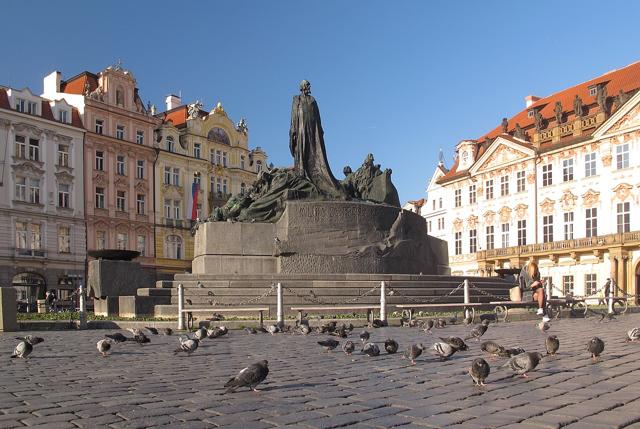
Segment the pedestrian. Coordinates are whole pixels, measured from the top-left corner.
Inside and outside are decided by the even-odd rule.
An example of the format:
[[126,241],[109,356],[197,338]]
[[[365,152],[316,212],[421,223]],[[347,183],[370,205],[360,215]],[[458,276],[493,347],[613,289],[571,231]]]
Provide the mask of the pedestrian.
[[543,315],[543,321],[547,322],[551,320],[546,313],[546,297],[544,287],[544,282],[541,278],[537,262],[531,261],[524,265],[520,273],[519,282],[523,297],[523,301],[525,300],[525,296],[529,297],[529,290],[531,294],[531,300],[538,303],[537,315]]
[[48,290],[45,295],[45,299],[49,312],[55,311],[54,310],[54,305],[56,300],[56,296],[54,291],[52,290]]
[[603,296],[599,298],[598,305],[608,305],[608,300],[611,290],[611,286],[612,280],[608,277],[607,280],[604,286],[603,291]]

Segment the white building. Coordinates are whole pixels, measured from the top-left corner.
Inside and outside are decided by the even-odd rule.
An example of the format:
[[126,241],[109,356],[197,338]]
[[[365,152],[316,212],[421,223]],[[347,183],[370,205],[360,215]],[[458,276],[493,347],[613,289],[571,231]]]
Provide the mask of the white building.
[[86,253],[86,232],[84,215],[83,180],[83,149],[84,131],[77,111],[63,100],[50,100],[35,95],[27,88],[19,90],[0,87],[0,243],[0,286],[13,286],[18,288],[18,299],[34,301],[38,295],[42,297],[46,289],[58,290],[58,298],[65,299],[84,277]]
[[442,164],[437,167],[427,188],[428,197],[421,210],[433,235],[448,241],[452,275],[494,275],[496,268],[520,268],[528,259],[538,261],[543,277],[549,277],[555,287],[554,294],[591,295],[601,288],[607,278],[613,278],[622,289],[633,295],[639,293],[640,273],[640,218],[631,215],[639,212],[640,194],[640,61],[544,98],[526,96],[526,108],[478,140],[464,140],[457,145],[454,165],[448,171]]

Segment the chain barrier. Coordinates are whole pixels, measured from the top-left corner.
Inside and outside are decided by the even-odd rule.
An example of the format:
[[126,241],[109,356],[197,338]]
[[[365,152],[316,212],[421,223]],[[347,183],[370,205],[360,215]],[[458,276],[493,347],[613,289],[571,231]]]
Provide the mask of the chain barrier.
[[473,283],[469,282],[469,286],[474,289],[481,293],[482,295],[487,296],[491,298],[496,299],[500,301],[510,301],[510,297],[500,296],[492,294],[481,289]]
[[370,295],[380,288],[376,286],[355,297],[345,301],[341,303],[335,302],[331,302],[325,301],[313,295],[311,297],[297,293],[296,291],[292,289],[287,287],[282,288],[287,291],[298,298],[299,298],[306,302],[315,304],[324,305],[333,305],[348,304],[356,302]]
[[[254,303],[258,302],[273,294],[276,290],[276,285],[272,284],[270,288],[266,289],[265,292],[260,295],[246,300],[239,303],[229,304],[223,303],[213,300],[209,301],[210,305],[217,306],[226,307],[243,306]],[[212,297],[216,295],[210,290],[207,295]]]
[[390,287],[388,295],[392,296],[396,295],[400,296],[409,301],[413,303],[420,304],[429,304],[437,302],[451,296],[464,287],[464,283],[462,283],[452,290],[446,295],[439,296],[429,299],[417,299],[413,297],[405,295],[398,291]]

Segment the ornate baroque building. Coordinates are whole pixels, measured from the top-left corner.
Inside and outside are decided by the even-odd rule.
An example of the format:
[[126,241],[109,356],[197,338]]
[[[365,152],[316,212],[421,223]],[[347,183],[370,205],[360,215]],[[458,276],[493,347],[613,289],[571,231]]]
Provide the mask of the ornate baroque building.
[[233,124],[220,103],[208,113],[199,102],[186,105],[175,94],[166,98],[166,111],[155,115],[162,121],[156,132],[155,141],[158,157],[155,167],[155,209],[158,214],[155,231],[155,251],[159,270],[167,275],[190,270],[194,244],[190,229],[195,219],[208,217],[213,207],[222,206],[232,194],[246,192],[260,171],[266,167],[266,154],[260,147],[250,150],[248,144],[248,129],[243,118],[238,124]]
[[136,261],[149,268],[155,268],[154,228],[155,218],[153,197],[154,181],[154,167],[157,160],[157,153],[153,144],[154,129],[161,123],[142,103],[133,74],[116,64],[96,74],[85,71],[65,81],[61,80],[59,72],[53,72],[44,79],[44,96],[56,99],[62,97],[79,111],[86,129],[84,152],[84,194],[87,228],[87,250],[110,248],[137,250],[142,254]]
[[439,163],[427,188],[428,197],[420,210],[427,222],[431,235],[448,240],[452,275],[492,275],[500,268],[519,268],[528,260],[538,261],[543,276],[550,278],[555,288],[554,294],[592,295],[610,278],[629,294],[638,294],[640,279],[640,94],[640,61],[544,98],[527,96],[526,108],[477,140],[464,140],[457,145],[454,164],[449,170]]
[[0,286],[16,286],[19,300],[35,303],[35,299],[44,296],[45,290],[55,289],[59,299],[65,300],[84,277],[86,255],[83,186],[83,147],[84,131],[78,110],[59,97],[48,99],[35,95],[27,88],[21,90],[0,88],[0,243]]

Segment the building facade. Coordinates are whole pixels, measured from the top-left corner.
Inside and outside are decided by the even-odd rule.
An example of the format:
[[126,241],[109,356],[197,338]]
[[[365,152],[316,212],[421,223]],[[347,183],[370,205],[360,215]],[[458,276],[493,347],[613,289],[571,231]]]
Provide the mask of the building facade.
[[86,130],[84,150],[84,194],[87,230],[87,249],[119,249],[138,250],[141,255],[136,261],[150,269],[155,269],[154,225],[156,216],[153,199],[154,179],[154,167],[158,156],[153,144],[154,130],[160,123],[143,104],[138,92],[135,79],[130,72],[118,65],[109,67],[98,73],[84,72],[65,81],[61,80],[59,72],[54,72],[44,79],[44,96],[52,98],[63,98],[78,109]]
[[250,150],[248,143],[248,129],[243,118],[237,125],[232,122],[220,103],[208,113],[199,102],[183,105],[179,97],[171,95],[166,98],[166,111],[157,115],[162,122],[156,131],[155,145],[158,151],[158,157],[155,167],[155,209],[158,214],[155,230],[155,250],[158,268],[162,274],[171,275],[178,272],[190,271],[194,244],[190,229],[195,221],[209,216],[213,208],[224,205],[231,195],[247,191],[259,172],[266,167],[266,153],[259,147]]
[[0,88],[0,243],[0,285],[17,287],[19,301],[35,303],[36,298],[42,298],[46,290],[56,290],[58,299],[67,300],[75,287],[84,280],[86,252],[85,241],[83,151],[84,131],[78,110],[59,97],[48,99],[35,95],[27,88],[21,90]]
[[449,244],[450,264],[453,275],[494,275],[497,268],[520,268],[528,260],[538,261],[542,275],[552,281],[555,295],[593,296],[610,277],[628,294],[637,295],[640,287],[640,217],[635,217],[640,211],[640,63],[635,63],[544,98],[527,96],[525,109],[479,139],[461,141],[456,148],[455,161],[450,170],[438,164],[427,189],[428,196],[421,210],[433,235],[447,240]]

